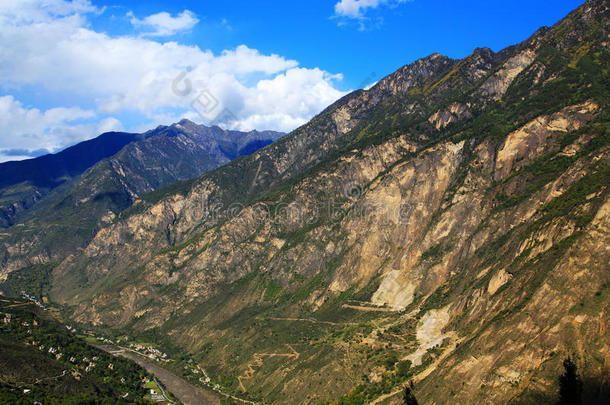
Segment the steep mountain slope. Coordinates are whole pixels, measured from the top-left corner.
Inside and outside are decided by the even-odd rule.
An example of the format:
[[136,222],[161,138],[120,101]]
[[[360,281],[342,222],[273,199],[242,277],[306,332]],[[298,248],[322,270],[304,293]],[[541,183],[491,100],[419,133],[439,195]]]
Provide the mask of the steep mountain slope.
[[33,207],[18,216],[20,223],[3,232],[0,236],[0,274],[32,264],[57,261],[77,248],[86,245],[99,227],[112,221],[117,214],[132,204],[139,196],[180,180],[191,179],[272,142],[284,134],[271,131],[253,131],[248,133],[223,130],[218,127],[207,127],[184,120],[169,127],[163,126],[139,136],[140,140],[128,144],[111,157],[102,160],[76,178],[57,187],[51,191]]
[[50,299],[66,305],[67,314],[77,321],[106,328],[166,337],[168,344],[180,346],[225,383],[223,389],[264,403],[313,403],[339,398],[337,403],[397,403],[404,382],[415,381],[415,393],[421,403],[537,403],[554,399],[563,358],[574,358],[585,381],[587,404],[609,398],[610,354],[608,327],[610,240],[610,172],[608,104],[610,91],[609,13],[607,1],[590,0],[552,28],[543,28],[523,43],[496,53],[480,48],[461,61],[435,54],[402,68],[367,91],[357,91],[338,101],[309,123],[270,146],[209,173],[195,181],[163,189],[140,200],[97,234],[84,250],[63,260],[54,270]]

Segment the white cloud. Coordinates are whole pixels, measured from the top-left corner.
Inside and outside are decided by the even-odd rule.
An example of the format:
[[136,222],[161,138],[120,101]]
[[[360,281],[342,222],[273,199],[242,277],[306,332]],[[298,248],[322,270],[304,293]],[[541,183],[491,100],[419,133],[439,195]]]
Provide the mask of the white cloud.
[[186,31],[192,29],[199,21],[195,14],[188,10],[185,10],[174,18],[168,12],[162,12],[148,16],[143,19],[137,19],[131,11],[127,15],[131,18],[130,21],[135,27],[150,29],[153,31],[143,33],[146,36],[170,36],[182,31]]
[[[238,114],[247,118],[237,123],[236,128],[244,130],[248,130],[256,128],[267,128],[275,126],[274,123],[285,130],[291,129],[306,123],[308,119],[320,111],[322,106],[328,106],[343,94],[332,87],[332,80],[343,78],[339,75],[332,76],[322,70],[316,69],[293,68],[269,80],[262,80],[253,88],[247,90],[247,96],[241,110],[235,108]],[[276,102],[281,99],[281,103]]]
[[[346,24],[346,20],[353,19],[358,20],[360,30],[365,29],[364,21],[369,19],[366,15],[367,11],[377,8],[384,5],[386,6],[395,7],[402,3],[408,2],[413,0],[341,0],[334,5],[335,17],[341,18],[337,24],[341,26]],[[383,20],[378,17],[376,24],[379,25]]]
[[[55,151],[71,144],[85,140],[103,132],[123,129],[119,121],[113,118],[107,118],[98,122],[96,112],[75,107],[67,108],[60,107],[48,109],[44,111],[34,108],[26,107],[12,96],[0,96],[0,161],[11,160],[38,155],[40,150]],[[14,151],[21,151],[18,155]]]
[[0,21],[3,20],[18,24],[25,23],[35,23],[47,21],[51,21],[55,18],[68,16],[80,13],[100,13],[102,10],[95,7],[87,0],[74,0],[70,1],[62,0],[5,0],[0,2]]
[[[16,139],[9,139],[9,130],[18,126],[17,121],[9,127],[0,127],[0,149],[62,147],[83,137],[95,135],[96,125],[106,128],[100,121],[102,116],[129,116],[137,129],[145,129],[159,123],[168,124],[182,117],[191,118],[198,122],[244,129],[269,129],[289,131],[306,121],[345,93],[336,89],[336,83],[341,77],[315,68],[311,69],[300,67],[297,61],[274,54],[263,54],[244,45],[218,53],[174,42],[160,42],[137,35],[113,36],[91,29],[88,23],[89,13],[101,13],[86,0],[23,0],[18,2],[0,2],[0,90],[7,94],[26,88],[53,99],[72,100],[64,103],[78,105],[78,100],[92,100],[94,104],[87,109],[87,114],[96,114],[85,124],[66,119],[53,121],[49,117],[38,125],[29,120],[19,123],[24,129]],[[160,32],[187,27],[195,17],[185,12],[175,17],[161,13],[138,20]],[[11,97],[13,108],[35,111],[42,116],[57,114],[53,109],[42,112],[32,106],[27,109]],[[209,94],[216,102],[215,108],[202,111],[201,94]],[[118,128],[121,123],[114,118],[104,122]],[[44,142],[31,140],[36,136],[42,137]]]
[[99,121],[96,125],[96,134],[99,134],[107,132],[116,131],[123,131],[124,129],[122,123],[117,119],[113,117],[109,117]]
[[384,0],[342,0],[335,4],[335,12],[337,15],[349,17],[354,18],[358,18],[362,17],[362,11],[372,7],[374,8],[378,6]]

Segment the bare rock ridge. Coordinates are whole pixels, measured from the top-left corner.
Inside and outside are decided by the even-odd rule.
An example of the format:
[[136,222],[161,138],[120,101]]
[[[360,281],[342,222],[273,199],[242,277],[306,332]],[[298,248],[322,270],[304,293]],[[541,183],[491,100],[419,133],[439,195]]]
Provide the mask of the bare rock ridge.
[[62,304],[73,321],[106,331],[157,338],[157,343],[181,349],[223,382],[222,391],[260,403],[400,403],[403,385],[412,380],[419,403],[547,403],[556,401],[563,359],[573,357],[584,382],[583,403],[604,403],[610,396],[610,350],[608,329],[610,241],[610,164],[608,107],[610,90],[609,11],[607,1],[589,0],[551,28],[541,29],[526,41],[496,53],[482,47],[461,61],[435,54],[403,67],[369,89],[346,95],[299,129],[248,156],[233,161],[187,183],[179,183],[144,196],[99,230],[81,250],[52,265],[49,300]]

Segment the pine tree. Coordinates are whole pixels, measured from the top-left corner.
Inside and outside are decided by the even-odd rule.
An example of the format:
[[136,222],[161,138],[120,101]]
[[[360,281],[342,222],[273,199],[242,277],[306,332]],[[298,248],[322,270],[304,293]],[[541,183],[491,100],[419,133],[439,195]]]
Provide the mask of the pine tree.
[[418,405],[418,402],[413,393],[413,385],[412,381],[409,385],[405,386],[403,393],[403,401],[405,405]]
[[560,393],[559,405],[581,405],[582,385],[583,385],[579,375],[577,373],[577,367],[569,357],[563,362],[563,364],[565,371],[563,375],[561,375],[559,379]]

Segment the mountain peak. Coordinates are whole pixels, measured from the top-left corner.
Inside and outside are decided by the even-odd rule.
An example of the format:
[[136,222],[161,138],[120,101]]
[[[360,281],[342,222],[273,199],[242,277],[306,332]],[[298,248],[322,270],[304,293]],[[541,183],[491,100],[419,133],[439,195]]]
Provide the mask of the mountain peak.
[[179,122],[172,125],[172,127],[181,127],[188,130],[195,130],[201,127],[205,127],[205,126],[197,124],[192,121],[188,119],[184,118],[179,121]]
[[182,125],[197,125],[192,121],[186,118],[182,118],[177,124]]
[[447,57],[437,52],[435,52],[425,57],[420,60],[433,60],[438,58]]
[[490,48],[486,47],[478,47],[473,50],[472,55],[494,55],[495,53]]
[[445,64],[448,60],[449,61],[453,60],[447,56],[441,54],[437,52],[435,52],[427,56],[416,60],[412,63],[405,66],[406,67],[412,67],[424,65],[428,65],[432,66]]
[[451,67],[456,61],[437,52],[417,60],[404,66],[392,74],[384,78],[375,86],[378,90],[385,91],[389,91],[392,93],[405,92],[419,85],[427,78],[445,71]]

